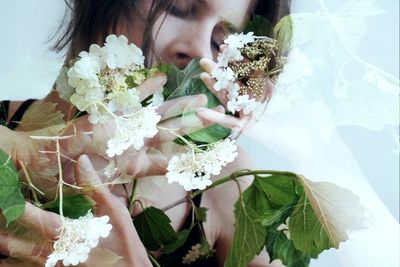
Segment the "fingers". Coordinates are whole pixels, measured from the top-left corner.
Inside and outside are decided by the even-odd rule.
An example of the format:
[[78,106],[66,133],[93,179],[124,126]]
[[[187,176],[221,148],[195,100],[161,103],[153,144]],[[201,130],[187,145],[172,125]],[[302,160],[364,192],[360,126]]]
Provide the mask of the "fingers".
[[140,101],[141,101],[145,99],[163,87],[163,85],[167,82],[167,78],[165,74],[158,74],[145,80],[141,85],[137,87],[140,93]]
[[228,101],[227,92],[226,90],[222,90],[216,91],[214,88],[215,81],[210,75],[210,74],[204,72],[204,73],[201,74],[200,77],[203,82],[212,93],[217,97],[221,104],[222,104],[225,106],[226,106]]
[[216,91],[214,88],[215,81],[210,75],[215,68],[217,68],[217,64],[212,60],[207,58],[202,58],[199,63],[202,68],[206,71],[200,75],[200,77],[203,82],[207,87],[218,99],[222,104],[226,107],[228,100],[227,96],[227,92],[226,90],[222,90]]
[[221,125],[228,128],[243,128],[247,123],[249,119],[249,116],[246,116],[239,118],[229,115],[227,115],[221,112],[218,112],[214,110],[202,108],[198,108],[197,111],[197,115],[203,119],[205,121],[207,121],[220,124]]
[[212,60],[208,58],[202,58],[199,63],[200,65],[206,72],[211,73],[217,66],[217,64]]
[[8,256],[17,257],[29,257],[33,256],[39,262],[43,261],[53,250],[53,246],[52,242],[42,240],[38,239],[37,240],[25,239],[17,235],[15,236],[3,234],[0,234],[0,254]]
[[94,200],[97,204],[97,208],[103,210],[109,208],[113,206],[114,196],[110,192],[107,186],[103,184],[95,170],[92,163],[87,155],[81,155],[78,160],[77,164],[75,165],[74,172],[76,181],[79,186],[83,187],[82,193],[88,196]]
[[194,110],[199,107],[203,107],[207,105],[207,100],[208,102],[207,96],[203,94],[199,94],[199,95],[190,96],[186,96],[171,100],[166,101],[158,108],[157,112],[162,116],[162,120],[166,120],[170,118],[178,116],[185,112],[192,110]]
[[[118,242],[107,245],[117,251],[121,252],[129,248],[129,251],[133,251],[136,253],[122,253],[124,259],[135,264],[128,265],[130,266],[150,266],[148,265],[143,265],[142,261],[144,262],[148,261],[146,251],[138,236],[133,224],[128,210],[116,196],[112,195],[107,186],[102,186],[92,187],[95,185],[101,185],[101,182],[92,165],[89,159],[86,155],[82,155],[78,160],[78,163],[75,169],[75,173],[77,181],[80,186],[85,185],[89,185],[89,190],[84,191],[85,195],[90,195],[93,200],[97,203],[96,215],[108,215],[113,228],[113,233],[118,238]],[[107,243],[106,239],[101,241]],[[139,257],[143,254],[143,258]]]
[[[185,114],[180,117],[174,118],[167,120],[162,121],[159,125],[160,130],[159,137],[159,143],[165,143],[171,141],[177,138],[177,135],[183,136],[189,134],[193,133],[204,128],[208,127],[217,122],[213,118],[207,119],[209,120],[204,119],[196,114],[196,111],[191,113]],[[204,108],[199,109],[209,110],[215,112],[219,114],[224,111],[224,107],[220,105],[212,109]],[[172,132],[167,130],[162,129],[172,129]]]
[[135,177],[135,179],[140,178],[144,176],[161,175],[165,174],[168,163],[168,159],[160,150],[150,147],[147,150],[143,149],[139,151],[135,151],[131,150],[124,153],[123,155],[116,157],[116,163],[119,169],[126,173]]
[[124,223],[129,220],[130,222],[130,216],[128,211],[126,207],[123,202],[119,200],[116,196],[111,193],[107,185],[104,185],[100,179],[87,155],[81,155],[78,160],[78,164],[76,164],[75,169],[75,174],[76,180],[79,186],[84,187],[81,189],[82,193],[89,197],[96,203],[95,214],[100,216],[104,215],[108,215],[110,218],[110,220],[114,226],[119,224]]
[[53,239],[59,235],[59,229],[61,225],[61,218],[57,214],[45,211],[35,206],[28,202],[26,202],[24,214],[19,218],[18,223],[24,226],[29,229],[37,232],[46,239]]

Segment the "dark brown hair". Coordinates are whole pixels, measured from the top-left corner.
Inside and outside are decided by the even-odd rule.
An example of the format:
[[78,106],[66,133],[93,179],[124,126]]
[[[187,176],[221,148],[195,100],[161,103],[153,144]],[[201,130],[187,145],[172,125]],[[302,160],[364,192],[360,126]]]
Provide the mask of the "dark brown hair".
[[[56,40],[52,48],[56,51],[66,51],[68,60],[77,56],[80,51],[87,50],[91,44],[95,43],[102,44],[106,36],[111,32],[116,32],[118,25],[125,25],[129,30],[129,26],[133,20],[144,22],[144,32],[141,49],[147,54],[152,45],[151,35],[153,24],[162,12],[170,10],[176,0],[153,0],[146,18],[140,11],[144,8],[140,5],[145,1],[151,0],[64,0],[68,8],[58,32],[52,37]],[[257,2],[252,14],[264,15],[273,24],[289,12],[289,0],[255,0]]]

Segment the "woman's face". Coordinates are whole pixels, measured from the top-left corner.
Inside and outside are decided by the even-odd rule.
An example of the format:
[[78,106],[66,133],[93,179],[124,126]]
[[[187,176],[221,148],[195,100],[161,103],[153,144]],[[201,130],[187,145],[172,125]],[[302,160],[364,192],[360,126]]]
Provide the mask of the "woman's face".
[[246,21],[251,0],[196,0],[192,1],[184,0],[177,0],[169,13],[165,12],[156,20],[154,27],[153,36],[152,62],[160,61],[174,64],[182,68],[188,64],[194,58],[206,57],[215,59],[219,50],[219,46],[223,43],[223,39],[226,34],[232,30],[241,31]]

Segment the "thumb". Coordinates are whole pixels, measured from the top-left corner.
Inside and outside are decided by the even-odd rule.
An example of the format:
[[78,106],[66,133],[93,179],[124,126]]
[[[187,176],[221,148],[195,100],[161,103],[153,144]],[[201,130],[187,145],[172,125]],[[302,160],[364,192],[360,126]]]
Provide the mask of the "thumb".
[[113,199],[113,195],[110,192],[107,186],[103,184],[95,170],[92,163],[87,155],[83,154],[79,158],[75,167],[74,172],[76,181],[79,187],[83,187],[82,192],[85,195],[91,198],[96,202],[97,206],[106,206],[112,203]]

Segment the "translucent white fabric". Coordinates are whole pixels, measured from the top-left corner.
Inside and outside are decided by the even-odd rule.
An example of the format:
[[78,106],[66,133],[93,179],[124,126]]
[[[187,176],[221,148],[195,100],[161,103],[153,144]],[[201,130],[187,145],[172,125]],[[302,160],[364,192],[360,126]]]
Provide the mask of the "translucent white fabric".
[[258,168],[292,170],[316,181],[329,181],[351,190],[359,196],[362,204],[367,210],[367,229],[351,235],[350,240],[342,244],[338,253],[333,250],[321,254],[321,260],[312,261],[311,266],[349,266],[353,267],[376,266],[399,266],[398,181],[399,165],[399,79],[399,44],[398,1],[351,0],[347,1],[311,0],[293,1],[292,13],[293,31],[292,48],[284,71],[279,78],[275,92],[263,117],[245,135],[241,142],[255,158]]

